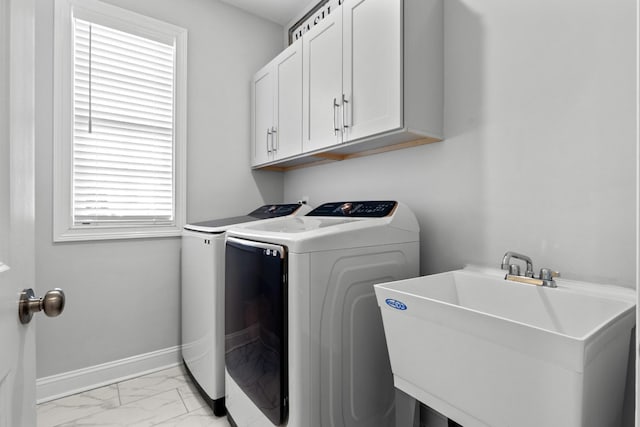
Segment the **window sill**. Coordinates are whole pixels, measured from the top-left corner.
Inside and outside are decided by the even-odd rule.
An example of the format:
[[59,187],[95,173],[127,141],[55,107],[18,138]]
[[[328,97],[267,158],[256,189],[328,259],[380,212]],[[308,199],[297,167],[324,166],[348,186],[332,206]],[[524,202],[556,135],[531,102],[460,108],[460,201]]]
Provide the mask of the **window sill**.
[[149,226],[147,227],[102,227],[80,228],[72,228],[60,233],[55,233],[53,237],[53,242],[93,241],[102,240],[133,239],[148,238],[180,237],[183,228],[176,226],[159,226],[157,227]]

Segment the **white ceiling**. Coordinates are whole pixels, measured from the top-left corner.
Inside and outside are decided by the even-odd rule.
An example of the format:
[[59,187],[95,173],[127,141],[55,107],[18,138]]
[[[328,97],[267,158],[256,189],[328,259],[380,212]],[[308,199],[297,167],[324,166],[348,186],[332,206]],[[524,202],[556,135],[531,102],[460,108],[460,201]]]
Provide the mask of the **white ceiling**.
[[320,0],[220,0],[226,3],[284,26],[292,20],[297,17],[317,3]]

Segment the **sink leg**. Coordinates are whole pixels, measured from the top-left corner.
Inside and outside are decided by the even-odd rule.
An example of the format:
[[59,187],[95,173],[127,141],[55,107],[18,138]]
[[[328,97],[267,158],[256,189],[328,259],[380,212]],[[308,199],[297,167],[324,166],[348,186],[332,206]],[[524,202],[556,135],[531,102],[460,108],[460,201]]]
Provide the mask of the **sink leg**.
[[398,389],[395,389],[395,403],[396,425],[397,426],[417,427],[419,423],[419,407],[415,399],[402,391]]

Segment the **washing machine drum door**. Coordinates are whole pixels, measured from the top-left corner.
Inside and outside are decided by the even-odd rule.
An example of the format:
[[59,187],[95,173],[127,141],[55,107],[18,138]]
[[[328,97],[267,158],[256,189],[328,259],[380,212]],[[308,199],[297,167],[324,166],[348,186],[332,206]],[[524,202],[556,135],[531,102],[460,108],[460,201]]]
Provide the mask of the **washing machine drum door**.
[[228,373],[242,390],[274,425],[280,425],[286,420],[288,408],[287,371],[287,315],[286,250],[282,246],[245,241],[239,239],[229,238],[226,245],[225,288],[225,363]]

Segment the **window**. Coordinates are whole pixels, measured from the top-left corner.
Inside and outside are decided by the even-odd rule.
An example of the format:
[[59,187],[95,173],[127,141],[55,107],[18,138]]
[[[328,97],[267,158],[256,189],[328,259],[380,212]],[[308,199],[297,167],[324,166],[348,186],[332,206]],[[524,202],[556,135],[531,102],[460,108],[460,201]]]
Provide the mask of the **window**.
[[184,221],[185,202],[186,88],[186,30],[122,9],[96,1],[82,0],[56,0],[55,112],[54,193],[54,241],[124,238],[179,235]]

